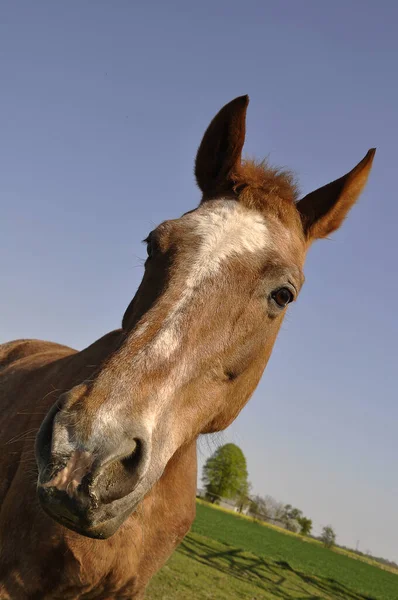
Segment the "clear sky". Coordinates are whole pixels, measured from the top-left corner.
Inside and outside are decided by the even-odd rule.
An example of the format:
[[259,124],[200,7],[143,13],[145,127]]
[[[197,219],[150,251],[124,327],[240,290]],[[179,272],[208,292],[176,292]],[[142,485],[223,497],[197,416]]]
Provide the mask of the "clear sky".
[[38,1],[2,2],[0,10],[0,263],[0,342],[20,337],[52,339],[81,349],[118,324],[141,278],[145,249],[140,242],[155,224],[193,208],[200,198],[192,176],[195,152],[208,122],[222,105],[238,95],[250,94],[246,153],[296,170],[304,194],[350,170],[373,145],[378,148],[368,187],[343,228],[329,240],[315,243],[306,264],[306,285],[285,322],[262,382],[247,407],[226,433],[201,442],[200,464],[219,442],[234,441],[245,451],[254,490],[300,507],[319,527],[332,523],[340,541],[398,561],[398,480],[397,315],[398,203],[396,190],[398,113],[398,5],[395,1],[337,0],[330,4],[319,0],[162,2]]

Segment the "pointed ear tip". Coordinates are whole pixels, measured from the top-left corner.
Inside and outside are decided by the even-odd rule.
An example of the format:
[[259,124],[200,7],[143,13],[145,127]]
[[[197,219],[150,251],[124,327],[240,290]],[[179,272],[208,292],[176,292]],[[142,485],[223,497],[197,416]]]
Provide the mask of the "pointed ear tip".
[[368,170],[372,167],[374,157],[376,152],[376,148],[370,148],[364,157],[360,162],[355,169],[360,168],[358,169],[362,169],[364,168]]
[[239,104],[243,106],[243,107],[247,107],[249,103],[250,99],[248,95],[243,95],[234,99],[232,102],[233,103]]

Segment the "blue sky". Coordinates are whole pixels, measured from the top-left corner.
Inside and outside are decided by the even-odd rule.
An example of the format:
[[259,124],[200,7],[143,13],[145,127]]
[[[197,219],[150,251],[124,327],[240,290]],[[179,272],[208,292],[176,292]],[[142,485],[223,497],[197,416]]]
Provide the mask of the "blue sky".
[[221,106],[239,94],[250,94],[245,153],[293,168],[298,175],[303,194],[350,170],[373,145],[378,148],[368,187],[341,231],[311,248],[306,267],[306,286],[286,319],[267,370],[253,398],[228,432],[200,442],[200,464],[219,443],[234,441],[244,449],[254,490],[300,507],[319,527],[332,523],[340,541],[398,561],[397,392],[397,234],[398,206],[396,190],[398,77],[397,4],[392,1],[338,0],[330,4],[316,1],[178,2],[4,2],[0,14],[1,135],[0,220],[0,342],[25,336],[50,339],[81,348],[117,326],[141,278],[145,250],[140,242],[156,224],[193,208],[200,198],[193,179],[193,160],[206,125]]

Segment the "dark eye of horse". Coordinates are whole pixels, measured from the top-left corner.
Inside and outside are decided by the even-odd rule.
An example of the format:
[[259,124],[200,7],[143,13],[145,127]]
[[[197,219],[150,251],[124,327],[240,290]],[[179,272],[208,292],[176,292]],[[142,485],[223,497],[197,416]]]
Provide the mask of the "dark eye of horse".
[[147,254],[149,259],[152,258],[155,252],[155,245],[152,233],[144,240],[145,245],[146,243]]
[[271,296],[272,298],[280,308],[284,308],[285,307],[294,300],[294,298],[293,294],[288,288],[284,287],[283,287],[273,292]]

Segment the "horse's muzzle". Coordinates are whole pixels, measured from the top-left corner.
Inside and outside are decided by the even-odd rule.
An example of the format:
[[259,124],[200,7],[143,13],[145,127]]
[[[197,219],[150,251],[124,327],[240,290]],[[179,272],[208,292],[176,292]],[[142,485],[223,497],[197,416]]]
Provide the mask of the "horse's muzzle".
[[128,436],[121,436],[119,442],[115,445],[115,437],[103,435],[101,444],[92,444],[89,439],[85,446],[76,443],[78,435],[63,423],[62,401],[51,408],[44,420],[37,435],[35,450],[39,473],[37,492],[41,506],[48,515],[66,527],[88,537],[105,538],[111,536],[142,499],[141,489],[145,488],[145,478],[150,462],[150,439],[144,428],[132,427]]

